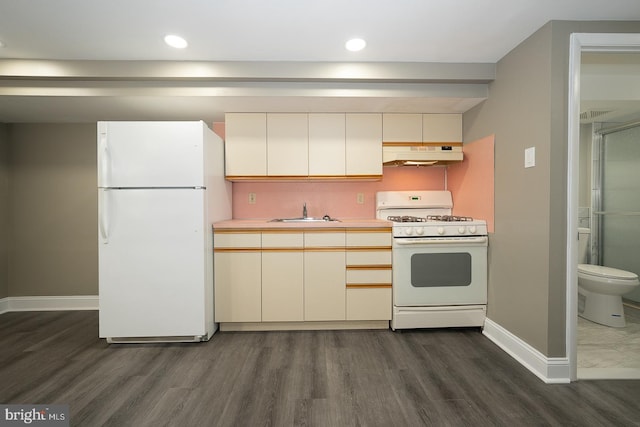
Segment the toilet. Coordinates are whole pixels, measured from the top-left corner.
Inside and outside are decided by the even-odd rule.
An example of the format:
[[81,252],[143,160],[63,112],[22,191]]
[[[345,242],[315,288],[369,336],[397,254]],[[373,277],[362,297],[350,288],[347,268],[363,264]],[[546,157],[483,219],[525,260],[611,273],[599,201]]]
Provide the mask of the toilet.
[[614,327],[622,327],[626,326],[621,296],[631,291],[640,284],[637,274],[631,272],[603,266],[587,264],[589,255],[589,246],[590,230],[586,228],[578,228],[579,240],[578,291],[578,315],[586,319],[604,325]]

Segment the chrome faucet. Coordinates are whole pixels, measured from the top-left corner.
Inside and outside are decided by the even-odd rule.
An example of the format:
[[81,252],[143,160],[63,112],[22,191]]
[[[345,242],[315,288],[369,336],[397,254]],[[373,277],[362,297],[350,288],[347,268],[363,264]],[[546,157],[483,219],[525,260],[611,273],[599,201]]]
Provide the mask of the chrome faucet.
[[303,214],[302,214],[304,219],[308,218],[307,217],[307,209],[306,202],[304,202],[303,205]]

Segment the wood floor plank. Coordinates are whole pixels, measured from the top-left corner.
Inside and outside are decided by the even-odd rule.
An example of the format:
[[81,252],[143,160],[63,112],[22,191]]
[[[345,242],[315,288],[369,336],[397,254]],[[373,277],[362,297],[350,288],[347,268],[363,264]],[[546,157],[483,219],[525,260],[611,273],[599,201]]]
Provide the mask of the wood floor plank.
[[216,333],[208,343],[178,344],[108,344],[98,338],[98,312],[19,312],[0,315],[0,403],[69,403],[73,426],[291,426],[640,426],[640,381],[582,381],[564,385],[547,385],[484,337],[478,329],[453,329],[406,331],[297,331]]

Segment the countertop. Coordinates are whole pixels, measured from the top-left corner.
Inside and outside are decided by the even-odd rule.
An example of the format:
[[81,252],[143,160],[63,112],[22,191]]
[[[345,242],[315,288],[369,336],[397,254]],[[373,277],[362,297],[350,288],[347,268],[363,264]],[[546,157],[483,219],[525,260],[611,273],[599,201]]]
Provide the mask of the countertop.
[[367,228],[392,227],[392,222],[386,220],[376,219],[342,219],[338,221],[314,222],[272,222],[268,219],[233,219],[217,222],[213,224],[213,229],[317,229],[328,228],[332,229],[339,228]]

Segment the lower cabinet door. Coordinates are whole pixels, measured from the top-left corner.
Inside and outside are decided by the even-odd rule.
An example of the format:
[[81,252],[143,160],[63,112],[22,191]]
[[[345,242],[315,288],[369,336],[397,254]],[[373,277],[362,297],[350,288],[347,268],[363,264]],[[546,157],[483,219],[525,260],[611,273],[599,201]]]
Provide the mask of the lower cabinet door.
[[273,321],[303,321],[304,298],[303,294],[304,288],[303,251],[291,252],[263,252],[262,259],[262,321],[266,322]]
[[304,321],[330,321],[345,320],[346,316],[345,302],[346,298],[345,277],[345,251],[305,251],[304,258]]
[[215,322],[261,322],[261,253],[257,252],[226,252],[214,253],[215,300]]
[[355,288],[351,288],[347,290],[347,320],[391,320],[392,314],[392,288],[365,288],[361,289]]

